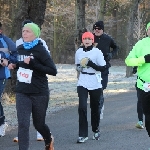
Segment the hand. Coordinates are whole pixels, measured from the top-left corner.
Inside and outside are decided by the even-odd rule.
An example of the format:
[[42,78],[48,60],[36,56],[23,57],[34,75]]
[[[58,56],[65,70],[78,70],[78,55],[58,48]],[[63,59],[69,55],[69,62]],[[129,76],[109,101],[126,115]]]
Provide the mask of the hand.
[[83,70],[83,67],[79,66],[77,66],[76,69],[79,73],[80,72]]
[[111,65],[108,61],[106,64],[106,68],[110,68],[111,66]]
[[30,57],[26,57],[24,60],[24,63],[29,64],[31,58]]
[[105,58],[106,61],[110,61],[112,58],[112,53],[107,53],[107,54]]
[[137,67],[133,67],[132,73],[135,74],[137,73]]
[[11,64],[8,65],[8,69],[11,69],[9,70],[16,68],[16,64],[9,63]]
[[148,54],[144,56],[145,60],[145,63],[150,63],[150,54]]
[[8,66],[8,60],[3,58],[2,57],[1,62],[0,64],[4,67]]
[[88,63],[90,59],[86,57],[82,59],[81,58],[80,65],[81,67],[86,68]]
[[87,64],[87,66],[92,67],[93,67],[93,63],[94,64],[90,59]]

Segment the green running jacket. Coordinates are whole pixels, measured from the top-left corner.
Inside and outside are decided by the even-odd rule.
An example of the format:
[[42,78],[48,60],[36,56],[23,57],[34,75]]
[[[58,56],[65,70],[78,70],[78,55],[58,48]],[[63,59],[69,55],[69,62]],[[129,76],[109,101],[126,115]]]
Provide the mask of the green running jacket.
[[150,63],[145,63],[145,59],[144,56],[148,54],[150,54],[150,37],[145,37],[147,38],[143,38],[143,39],[138,41],[130,52],[126,59],[125,60],[126,65],[129,66],[138,66],[137,73],[138,76],[137,81],[137,87],[143,90],[143,83],[146,82],[150,82]]

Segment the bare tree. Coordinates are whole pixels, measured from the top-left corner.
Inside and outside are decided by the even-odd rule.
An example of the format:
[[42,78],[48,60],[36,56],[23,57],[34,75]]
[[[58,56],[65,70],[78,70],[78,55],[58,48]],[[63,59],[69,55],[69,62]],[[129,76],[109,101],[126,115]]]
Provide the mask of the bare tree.
[[[132,0],[130,4],[129,15],[128,25],[127,28],[128,29],[127,32],[127,50],[126,52],[128,56],[130,50],[132,49],[134,42],[133,38],[134,32],[134,21],[137,15],[138,9],[138,7],[139,1],[135,0]],[[126,70],[126,77],[128,77],[132,76],[132,67],[127,67]]]
[[18,5],[17,3],[17,8],[18,12],[17,10],[13,23],[11,36],[15,38],[15,40],[19,38],[20,38],[21,34],[21,27],[22,29],[21,25],[22,21],[26,20],[24,19],[29,19],[33,21],[35,23],[39,25],[40,28],[44,21],[44,19],[46,6],[47,0],[19,0],[17,1]]
[[104,22],[104,17],[106,10],[106,1],[108,0],[97,0],[97,4],[100,5],[100,10],[99,11],[98,18],[99,20],[103,20]]
[[85,31],[85,8],[86,0],[76,0],[76,24],[75,39],[75,49],[77,49],[81,43],[81,36],[84,29]]

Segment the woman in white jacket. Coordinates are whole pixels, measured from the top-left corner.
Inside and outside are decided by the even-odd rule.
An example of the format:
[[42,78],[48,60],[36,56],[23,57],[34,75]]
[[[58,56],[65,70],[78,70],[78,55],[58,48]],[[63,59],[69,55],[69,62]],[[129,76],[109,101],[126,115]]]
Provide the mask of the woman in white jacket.
[[85,32],[82,36],[82,40],[83,46],[82,46],[76,51],[75,58],[75,63],[77,66],[77,70],[79,74],[78,79],[77,87],[77,91],[79,99],[79,105],[78,109],[79,117],[79,137],[77,141],[77,143],[81,143],[85,142],[88,138],[88,131],[87,110],[87,103],[88,93],[90,96],[90,101],[91,115],[91,119],[92,131],[94,132],[93,139],[95,140],[99,140],[100,136],[100,130],[99,126],[100,120],[100,97],[102,93],[101,74],[101,72],[105,70],[107,68],[106,63],[104,59],[104,57],[101,51],[97,48],[93,46],[94,41],[94,37],[92,33],[90,32]]

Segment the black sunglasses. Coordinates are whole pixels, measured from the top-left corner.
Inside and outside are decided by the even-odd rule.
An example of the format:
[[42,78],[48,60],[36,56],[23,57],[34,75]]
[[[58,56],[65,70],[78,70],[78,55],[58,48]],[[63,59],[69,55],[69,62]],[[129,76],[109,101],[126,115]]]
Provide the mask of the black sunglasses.
[[99,27],[94,27],[94,30],[98,29],[96,30],[101,30],[101,28]]

